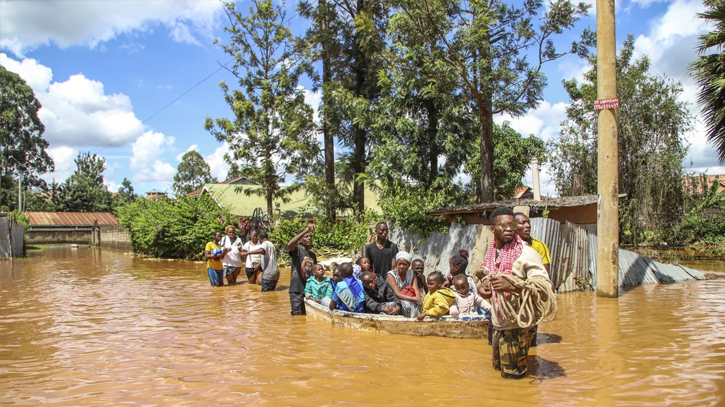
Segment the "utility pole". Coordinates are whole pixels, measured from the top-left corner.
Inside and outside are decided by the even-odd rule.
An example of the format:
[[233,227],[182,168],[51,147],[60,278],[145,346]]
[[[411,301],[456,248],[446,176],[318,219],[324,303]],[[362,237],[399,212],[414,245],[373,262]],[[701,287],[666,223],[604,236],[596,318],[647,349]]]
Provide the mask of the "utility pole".
[[598,191],[599,195],[597,229],[597,296],[618,298],[619,278],[618,252],[619,244],[618,191],[618,154],[617,109],[619,105],[617,90],[615,10],[615,0],[597,0],[596,6],[597,20],[597,83],[598,99],[595,108],[599,110],[598,123]]

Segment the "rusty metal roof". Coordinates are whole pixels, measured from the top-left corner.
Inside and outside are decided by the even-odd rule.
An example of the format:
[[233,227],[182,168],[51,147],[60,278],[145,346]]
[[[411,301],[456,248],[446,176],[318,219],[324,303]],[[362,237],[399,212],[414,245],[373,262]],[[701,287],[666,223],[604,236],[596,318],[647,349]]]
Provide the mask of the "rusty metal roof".
[[111,213],[105,212],[25,212],[25,216],[29,216],[30,220],[29,225],[93,225],[96,219],[99,225],[116,225],[120,223]]

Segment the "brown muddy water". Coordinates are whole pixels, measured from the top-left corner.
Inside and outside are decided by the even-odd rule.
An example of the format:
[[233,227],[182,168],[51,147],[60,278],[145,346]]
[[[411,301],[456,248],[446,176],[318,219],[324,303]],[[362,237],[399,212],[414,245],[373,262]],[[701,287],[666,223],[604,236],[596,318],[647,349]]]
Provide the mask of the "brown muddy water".
[[[687,267],[707,272],[725,272],[725,253],[721,254],[711,251],[706,251],[696,248],[689,247],[687,248],[661,250],[663,249],[643,248],[634,251],[645,257],[665,263],[677,263]],[[721,252],[725,249],[721,248]]]
[[402,405],[591,406],[712,406],[725,405],[725,279],[638,287],[615,299],[597,299],[592,292],[560,294],[558,319],[539,328],[539,345],[528,358],[532,376],[521,381],[505,381],[491,367],[487,341],[390,335],[339,328],[307,317],[290,317],[286,290],[260,294],[258,286],[210,287],[202,264],[179,261],[149,261],[112,250],[62,248],[31,252],[26,259],[0,262],[0,404],[31,406],[230,406],[244,404],[310,406],[338,404]]

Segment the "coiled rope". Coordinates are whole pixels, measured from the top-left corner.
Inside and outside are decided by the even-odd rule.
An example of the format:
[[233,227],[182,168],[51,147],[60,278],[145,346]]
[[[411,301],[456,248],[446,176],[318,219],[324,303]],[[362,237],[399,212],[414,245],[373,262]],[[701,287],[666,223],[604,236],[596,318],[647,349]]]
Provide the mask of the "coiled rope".
[[517,288],[521,289],[521,304],[517,312],[514,302],[507,301],[499,297],[499,311],[501,316],[507,320],[515,320],[517,324],[520,328],[529,328],[537,325],[542,322],[551,322],[556,318],[557,309],[556,296],[553,291],[551,283],[547,279],[534,277],[526,280],[523,280],[513,275],[505,274],[498,274],[506,279]]

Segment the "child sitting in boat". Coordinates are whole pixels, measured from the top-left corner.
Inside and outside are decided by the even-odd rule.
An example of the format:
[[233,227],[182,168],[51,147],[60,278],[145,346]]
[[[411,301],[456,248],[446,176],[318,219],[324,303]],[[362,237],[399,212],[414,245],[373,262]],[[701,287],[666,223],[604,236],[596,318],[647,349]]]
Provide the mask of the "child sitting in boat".
[[449,313],[450,307],[453,303],[455,299],[455,294],[451,289],[443,286],[445,280],[441,272],[435,271],[430,274],[427,279],[428,291],[423,304],[422,313],[417,316],[417,320],[421,321],[427,316],[438,318]]
[[368,271],[372,272],[370,260],[366,257],[361,257],[356,260],[356,265],[360,266],[362,272]]
[[392,289],[382,276],[376,274],[370,271],[364,271],[361,275],[361,279],[365,292],[365,313],[397,315],[401,313],[401,304],[399,300]]
[[450,315],[455,318],[467,316],[478,316],[478,312],[477,308],[481,308],[485,311],[489,311],[491,309],[491,305],[479,295],[476,291],[471,289],[466,275],[460,274],[453,278],[453,282],[455,289],[455,299],[453,303],[450,307]]
[[459,275],[463,275],[467,277],[468,283],[470,288],[475,288],[476,284],[471,276],[466,275],[466,271],[468,264],[468,259],[469,255],[466,250],[460,250],[459,253],[452,257],[449,263],[449,271],[450,275],[446,277],[446,281],[444,283],[444,287],[452,288],[453,284],[453,278]]
[[324,276],[325,273],[322,264],[314,264],[312,271],[314,278],[308,278],[305,288],[305,298],[321,304],[328,307],[333,295],[333,287],[332,280],[329,278]]
[[343,280],[337,283],[334,290],[332,299],[329,305],[329,309],[352,312],[363,312],[364,308],[365,296],[364,289],[361,282],[353,277],[353,265],[349,262],[339,264],[338,269]]

